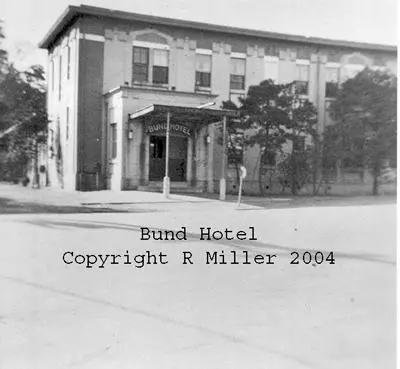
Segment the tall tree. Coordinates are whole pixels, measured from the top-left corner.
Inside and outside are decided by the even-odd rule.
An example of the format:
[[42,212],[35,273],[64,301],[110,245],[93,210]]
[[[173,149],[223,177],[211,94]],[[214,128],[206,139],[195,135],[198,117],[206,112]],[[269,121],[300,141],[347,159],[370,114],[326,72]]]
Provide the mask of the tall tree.
[[[25,170],[29,162],[33,164],[34,173],[34,179],[33,183],[39,185],[39,173],[38,164],[39,146],[46,142],[47,122],[45,78],[43,67],[37,65],[31,66],[28,70],[21,72],[15,68],[15,66],[8,61],[7,52],[2,48],[5,36],[2,22],[0,20],[0,138],[2,145],[7,147],[9,166],[9,170],[14,171],[19,168]],[[18,176],[24,174],[20,172]]]
[[4,120],[9,128],[7,131],[8,153],[8,158],[12,166],[26,168],[29,162],[32,163],[34,173],[33,184],[39,185],[39,176],[38,159],[40,146],[46,142],[47,126],[46,97],[46,93],[44,81],[44,72],[41,66],[33,66],[26,71],[21,73],[10,64],[8,72],[0,85],[0,87],[4,94],[3,102],[7,110],[4,116]]
[[[232,119],[227,126],[227,148],[228,164],[233,164],[235,169],[236,179],[236,183],[239,183],[240,179],[240,167],[243,163],[243,155],[245,144],[244,136],[244,132],[246,128],[246,124],[243,119]],[[229,100],[222,103],[222,109],[233,110],[238,111],[240,115],[241,111],[240,108],[234,103]],[[222,137],[220,139],[220,145],[223,142]],[[239,103],[244,102],[241,97]],[[221,128],[221,135],[222,133],[222,126]]]
[[309,102],[301,98],[295,91],[294,84],[275,84],[270,80],[265,80],[258,85],[250,87],[246,97],[240,100],[241,104],[240,109],[242,117],[241,129],[245,129],[253,131],[244,140],[245,145],[258,146],[260,154],[258,161],[259,165],[258,176],[260,194],[264,195],[263,174],[263,165],[267,156],[273,153],[283,153],[283,145],[289,141],[292,141],[292,150],[288,153],[284,153],[284,164],[280,164],[280,169],[284,171],[284,175],[290,180],[292,193],[296,194],[301,182],[300,177],[304,174],[303,162],[300,158],[300,150],[305,153],[305,149],[301,148],[304,141],[315,136],[316,116],[316,108]]
[[[284,92],[281,96],[279,106],[286,114],[288,118],[285,122],[285,138],[292,143],[290,152],[285,153],[284,157],[279,166],[280,170],[284,173],[289,180],[292,194],[296,195],[301,188],[308,182],[311,174],[315,175],[317,170],[315,162],[317,145],[318,140],[316,126],[317,128],[317,111],[314,105],[308,99],[304,98],[296,92],[294,84],[289,84],[284,86]],[[315,179],[311,182],[315,183]]]
[[250,86],[246,97],[242,100],[242,104],[241,108],[243,117],[244,126],[252,131],[250,135],[246,136],[245,143],[251,147],[255,146],[259,146],[259,162],[258,178],[260,195],[264,195],[263,174],[263,164],[267,155],[271,152],[276,152],[280,151],[287,138],[287,133],[285,128],[289,123],[289,117],[282,107],[286,104],[285,96],[288,88],[284,85],[276,85],[270,80],[265,80],[258,85]]
[[331,115],[336,123],[331,128],[329,133],[333,139],[332,154],[341,160],[350,160],[370,169],[373,179],[372,192],[374,196],[378,194],[380,174],[387,162],[396,158],[397,115],[397,78],[386,71],[373,70],[366,68],[351,79],[347,80],[342,86],[335,101],[331,107]]
[[4,100],[5,97],[4,92],[1,87],[2,82],[4,79],[7,72],[8,66],[8,58],[6,50],[3,48],[3,44],[5,37],[3,26],[3,23],[0,19],[0,132],[7,128],[5,117],[7,110],[8,110]]
[[7,52],[4,48],[3,50],[3,44],[5,37],[4,29],[3,28],[3,23],[1,19],[0,21],[0,76],[2,75],[6,72],[6,68],[8,63],[8,57]]

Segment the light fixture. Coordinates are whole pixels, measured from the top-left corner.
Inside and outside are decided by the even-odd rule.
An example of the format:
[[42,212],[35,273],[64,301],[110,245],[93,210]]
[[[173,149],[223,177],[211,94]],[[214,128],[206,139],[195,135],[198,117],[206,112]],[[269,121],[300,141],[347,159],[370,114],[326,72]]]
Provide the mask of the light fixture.
[[131,140],[132,140],[134,136],[134,132],[131,128],[128,132],[128,139]]
[[204,136],[205,144],[207,144],[207,145],[211,143],[211,137],[208,135],[206,135]]

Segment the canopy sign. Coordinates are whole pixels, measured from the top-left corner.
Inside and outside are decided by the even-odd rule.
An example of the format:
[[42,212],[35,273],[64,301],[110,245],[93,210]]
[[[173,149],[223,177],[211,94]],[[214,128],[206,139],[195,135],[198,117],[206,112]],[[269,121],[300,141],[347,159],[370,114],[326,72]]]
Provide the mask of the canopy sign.
[[[191,136],[192,133],[190,128],[181,124],[175,123],[171,123],[170,125],[170,129],[171,133],[179,133],[187,136]],[[147,134],[166,132],[167,127],[167,123],[158,123],[154,124],[150,124],[146,126],[145,130]]]

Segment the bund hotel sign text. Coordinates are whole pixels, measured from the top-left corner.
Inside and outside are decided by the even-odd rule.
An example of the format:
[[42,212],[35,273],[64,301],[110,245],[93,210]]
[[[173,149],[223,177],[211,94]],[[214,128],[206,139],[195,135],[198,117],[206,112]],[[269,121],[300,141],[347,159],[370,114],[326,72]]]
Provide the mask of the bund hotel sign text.
[[[155,133],[161,133],[159,132],[165,133],[167,128],[167,124],[165,123],[159,123],[155,124],[151,124],[146,126],[146,133],[150,134]],[[171,133],[179,133],[187,136],[191,136],[191,130],[190,128],[180,124],[171,123],[170,125],[170,129]]]

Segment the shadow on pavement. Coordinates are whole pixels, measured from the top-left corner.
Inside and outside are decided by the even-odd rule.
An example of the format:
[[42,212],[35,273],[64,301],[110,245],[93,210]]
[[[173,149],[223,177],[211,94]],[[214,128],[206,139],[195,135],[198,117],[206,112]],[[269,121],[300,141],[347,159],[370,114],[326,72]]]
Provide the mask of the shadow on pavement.
[[[247,251],[249,255],[254,255],[263,252],[272,250],[276,255],[284,256],[288,256],[293,252],[303,253],[304,252],[317,252],[321,251],[325,253],[330,252],[317,249],[307,248],[300,248],[283,246],[259,241],[239,240],[226,240],[222,239],[217,241],[204,241],[210,243],[215,243],[221,245],[238,249],[243,251]],[[134,225],[101,221],[54,221],[50,219],[37,219],[23,222],[52,229],[63,228],[100,229],[119,230],[134,232],[140,232],[143,225]],[[372,254],[362,253],[364,254],[339,252],[332,250],[336,258],[351,259],[369,262],[396,265],[395,261],[388,258],[383,255],[377,254]],[[205,242],[200,240],[200,233],[196,233],[186,232],[187,240],[193,242]],[[152,230],[161,231],[171,230],[170,229],[150,227]],[[183,241],[176,241],[168,240],[167,242],[174,243]]]
[[[239,208],[236,210],[254,210],[277,209],[320,207],[333,207],[356,206],[385,205],[392,204],[396,204],[396,195],[364,196],[347,196],[343,195],[317,196],[301,195],[297,196],[287,195],[269,195],[264,197],[254,196],[242,196],[242,205],[247,205],[254,206],[254,208]],[[219,200],[219,194],[199,193],[187,193],[184,195],[191,197],[214,200]],[[228,194],[226,197],[226,202],[237,203],[237,196]]]
[[9,214],[49,214],[62,214],[85,213],[106,213],[149,212],[155,210],[136,209],[138,210],[129,210],[117,209],[109,207],[99,207],[79,206],[57,205],[34,202],[20,201],[13,199],[2,197],[0,197],[0,215]]

